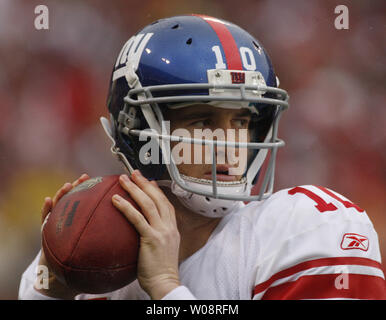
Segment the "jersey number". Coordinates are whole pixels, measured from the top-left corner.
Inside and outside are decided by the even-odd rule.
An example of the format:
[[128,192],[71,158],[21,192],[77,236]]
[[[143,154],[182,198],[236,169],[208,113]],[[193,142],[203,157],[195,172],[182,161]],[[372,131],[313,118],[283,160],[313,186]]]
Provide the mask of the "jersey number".
[[[333,211],[337,210],[337,208],[333,203],[329,202],[327,202],[321,197],[310,190],[303,187],[296,187],[291,189],[287,192],[291,195],[293,195],[297,193],[302,193],[304,194],[316,202],[315,208],[319,210],[320,212]],[[344,200],[339,197],[324,187],[316,186],[317,188],[341,203],[347,208],[354,208],[359,212],[363,212],[365,211],[355,204],[349,201]]]

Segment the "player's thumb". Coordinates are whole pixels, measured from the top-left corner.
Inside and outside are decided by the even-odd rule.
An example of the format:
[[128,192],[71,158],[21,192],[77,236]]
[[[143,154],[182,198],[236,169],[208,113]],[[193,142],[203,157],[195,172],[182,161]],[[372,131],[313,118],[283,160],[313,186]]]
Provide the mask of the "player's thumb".
[[52,208],[52,203],[53,203],[51,198],[50,197],[46,197],[44,200],[43,206],[41,210],[41,223],[43,223],[46,217],[51,210]]

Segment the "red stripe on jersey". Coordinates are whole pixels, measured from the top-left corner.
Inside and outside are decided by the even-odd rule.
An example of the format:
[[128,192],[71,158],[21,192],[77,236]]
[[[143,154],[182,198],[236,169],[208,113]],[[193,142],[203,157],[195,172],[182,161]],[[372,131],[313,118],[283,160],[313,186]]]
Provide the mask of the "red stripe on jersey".
[[352,207],[356,209],[356,210],[360,212],[364,212],[364,209],[361,208],[357,205],[356,204],[349,201],[346,201],[342,199],[330,191],[328,189],[321,186],[317,186],[317,188],[318,188],[324,192],[340,202],[347,208],[352,208]]
[[304,262],[274,274],[271,278],[266,281],[256,285],[253,291],[253,296],[265,290],[274,282],[278,280],[283,278],[288,277],[296,273],[309,269],[317,267],[331,266],[336,265],[357,265],[373,267],[380,268],[378,269],[382,270],[381,264],[377,261],[366,258],[356,257],[335,257],[331,258],[323,258]]
[[223,48],[228,69],[233,70],[243,70],[242,63],[239,51],[236,43],[231,33],[228,29],[224,23],[217,19],[209,16],[203,15],[193,15],[203,19],[210,25],[217,35]]
[[386,293],[385,280],[380,277],[360,274],[347,274],[347,288],[337,288],[335,282],[340,275],[341,274],[321,274],[317,275],[313,275],[303,276],[292,282],[287,282],[277,286],[269,288],[262,297],[262,300],[289,300],[312,299],[350,298],[357,299],[361,299],[382,300],[386,299]]

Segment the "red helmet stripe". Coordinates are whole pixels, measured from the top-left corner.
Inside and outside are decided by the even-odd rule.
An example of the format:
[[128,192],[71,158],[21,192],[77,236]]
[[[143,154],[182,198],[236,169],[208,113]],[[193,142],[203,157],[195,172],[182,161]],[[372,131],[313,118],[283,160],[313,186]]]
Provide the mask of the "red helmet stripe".
[[240,54],[236,43],[231,33],[223,22],[219,19],[204,15],[193,15],[201,18],[207,22],[212,28],[216,33],[224,50],[226,63],[227,63],[227,68],[231,70],[243,70]]

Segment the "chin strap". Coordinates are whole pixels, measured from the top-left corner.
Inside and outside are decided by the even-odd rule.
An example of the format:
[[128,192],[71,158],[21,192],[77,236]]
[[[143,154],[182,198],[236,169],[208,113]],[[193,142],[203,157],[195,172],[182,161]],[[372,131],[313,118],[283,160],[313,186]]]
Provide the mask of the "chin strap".
[[[175,194],[183,206],[196,213],[211,218],[220,218],[225,216],[236,209],[243,206],[243,202],[239,201],[211,198],[203,195],[199,195],[182,189],[178,184],[169,180],[161,180],[156,183],[160,186],[169,187],[174,195]],[[233,194],[249,192],[246,188],[246,183],[242,184],[238,184],[226,186],[218,186],[219,191]],[[211,184],[202,184],[184,179],[187,185],[198,187],[205,191],[210,191],[212,187]]]

